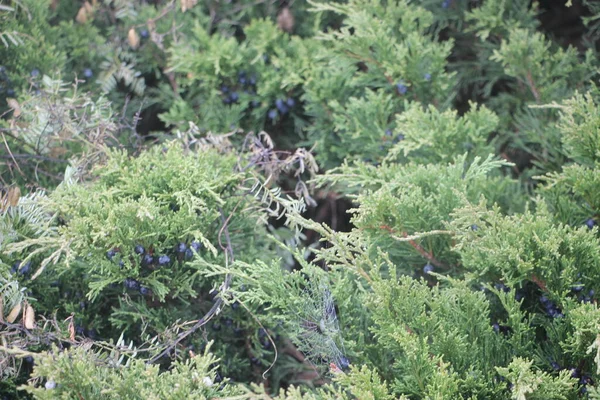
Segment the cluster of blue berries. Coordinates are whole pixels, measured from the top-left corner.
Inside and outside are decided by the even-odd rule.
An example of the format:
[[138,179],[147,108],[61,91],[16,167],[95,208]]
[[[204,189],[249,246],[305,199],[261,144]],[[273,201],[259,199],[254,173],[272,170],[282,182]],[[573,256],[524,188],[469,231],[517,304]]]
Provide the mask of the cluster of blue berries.
[[268,118],[273,121],[280,115],[284,116],[295,106],[296,102],[291,96],[286,99],[280,98],[276,99],[274,104],[275,108],[270,109],[268,113]]
[[96,329],[92,328],[88,329],[85,328],[80,325],[76,325],[75,327],[75,331],[76,335],[89,338],[89,339],[94,340],[99,340],[100,338]]
[[[171,265],[173,260],[182,261],[190,260],[193,256],[193,251],[199,252],[203,247],[201,243],[197,241],[193,241],[189,246],[184,241],[176,245],[171,255],[166,254],[154,255],[152,251],[148,250],[139,244],[134,247],[134,253],[140,257],[140,266],[147,269],[153,270]],[[143,296],[152,295],[151,289],[144,286],[136,279],[129,277],[123,283],[126,289],[139,292]],[[116,257],[119,252],[117,249],[112,249],[106,252],[107,258],[112,261],[116,261]],[[124,267],[124,262],[120,259],[118,263],[120,267]]]
[[7,97],[15,97],[15,92],[13,88],[12,87],[12,83],[9,77],[8,77],[6,68],[4,66],[0,66],[0,95],[3,93]]
[[540,302],[544,307],[547,315],[553,318],[563,318],[564,316],[561,309],[544,295],[540,297]]
[[[239,90],[243,90],[243,92],[252,95],[256,95],[256,90],[257,78],[255,74],[249,74],[245,71],[241,71],[238,75],[237,83],[231,86],[223,84],[220,89],[223,96],[222,100],[224,104],[236,104],[239,100]],[[261,105],[258,100],[253,100],[250,105],[255,108]]]
[[405,95],[407,93],[408,89],[408,87],[402,82],[400,82],[396,84],[396,88],[397,92],[401,95]]
[[578,299],[580,302],[587,303],[591,303],[595,294],[595,290],[591,289],[585,293],[585,289],[583,284],[576,284],[570,289],[573,293],[578,295]]
[[[403,134],[399,134],[395,136],[393,135],[393,131],[390,129],[386,129],[384,139],[383,137],[384,143],[389,144],[389,143],[393,144],[396,144],[405,139],[405,137]],[[384,149],[382,145],[380,149]],[[390,143],[390,138],[392,139]]]
[[13,265],[11,269],[11,273],[14,274],[18,273],[18,274],[22,276],[26,276],[30,274],[31,272],[31,263],[32,262],[28,261],[22,265],[22,261],[18,260]]
[[[587,393],[587,386],[594,384],[593,380],[589,375],[585,374],[578,368],[574,367],[567,368],[571,373],[571,377],[574,378],[579,379],[580,388],[580,392],[583,394]],[[551,361],[550,364],[554,371],[560,371],[564,369],[560,365],[560,364],[555,361]]]

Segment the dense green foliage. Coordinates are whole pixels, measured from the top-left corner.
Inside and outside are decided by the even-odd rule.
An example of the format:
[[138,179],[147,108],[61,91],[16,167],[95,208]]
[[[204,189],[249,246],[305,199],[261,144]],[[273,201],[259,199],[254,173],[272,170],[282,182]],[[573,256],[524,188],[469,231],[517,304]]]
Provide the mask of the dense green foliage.
[[533,2],[522,0],[378,0],[296,1],[98,0],[78,1],[0,0],[0,393],[8,398],[273,399],[600,399],[600,314],[596,294],[600,289],[600,92],[598,88],[600,6],[597,1]]

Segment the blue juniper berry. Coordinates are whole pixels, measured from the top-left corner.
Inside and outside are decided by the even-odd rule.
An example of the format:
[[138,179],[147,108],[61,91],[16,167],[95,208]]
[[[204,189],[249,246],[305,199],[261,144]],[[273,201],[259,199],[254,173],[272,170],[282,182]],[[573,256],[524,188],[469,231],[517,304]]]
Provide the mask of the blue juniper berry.
[[164,266],[170,263],[171,261],[170,257],[167,255],[160,255],[158,259],[158,263],[160,266]]
[[278,114],[277,110],[275,109],[270,109],[268,113],[268,118],[273,121],[277,118]]
[[288,111],[288,107],[285,103],[283,99],[276,99],[275,104],[276,108],[283,114],[286,114]]
[[144,267],[147,267],[152,265],[154,261],[154,257],[153,256],[149,254],[145,254],[142,259],[141,265]]
[[140,283],[136,280],[132,278],[126,278],[126,281],[125,279],[124,284],[127,289],[134,290],[139,290],[140,286]]
[[152,291],[148,288],[144,286],[141,286],[139,290],[140,294],[144,295],[145,296],[150,294],[151,292]]
[[134,251],[135,253],[139,255],[144,254],[145,250],[143,246],[138,244],[138,245],[135,246]]
[[434,266],[429,263],[428,263],[423,267],[423,271],[425,274],[429,274],[429,273],[434,271]]
[[585,225],[590,229],[592,229],[596,224],[594,219],[592,218],[585,220]]
[[396,88],[399,94],[403,95],[407,93],[408,89],[408,88],[405,84],[401,83],[397,83],[396,86]]
[[114,249],[110,249],[112,250],[107,251],[106,255],[108,259],[112,261],[112,260],[116,254],[117,253]]
[[83,72],[84,77],[89,79],[89,78],[93,77],[93,71],[89,68],[85,68]]

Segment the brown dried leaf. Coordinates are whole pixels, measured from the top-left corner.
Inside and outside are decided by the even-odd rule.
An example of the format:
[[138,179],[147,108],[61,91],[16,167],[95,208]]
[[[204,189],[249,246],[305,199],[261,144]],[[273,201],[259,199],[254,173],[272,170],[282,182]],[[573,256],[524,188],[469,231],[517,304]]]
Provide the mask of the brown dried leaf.
[[284,31],[290,33],[292,32],[295,24],[295,20],[293,15],[288,7],[284,7],[279,13],[277,19],[277,23],[279,28]]
[[19,103],[16,99],[12,98],[8,98],[7,101],[8,106],[13,110],[13,116],[15,117],[19,117],[21,114],[21,108]]
[[21,194],[20,187],[16,186],[9,189],[7,195],[8,205],[12,206],[13,207],[17,206],[18,203],[21,196]]
[[9,314],[6,318],[7,322],[12,323],[14,322],[19,315],[21,311],[22,308],[21,303],[17,303],[19,304],[15,305]]
[[139,47],[140,42],[140,38],[138,34],[134,28],[131,28],[128,33],[128,42],[131,48],[135,50]]
[[93,13],[93,7],[87,0],[82,7],[79,10],[77,14],[76,19],[77,22],[82,24],[86,23]]
[[71,341],[75,341],[75,328],[73,320],[73,318],[70,318],[68,328],[70,339]]
[[197,4],[198,0],[181,0],[181,8],[182,12],[185,12],[193,7]]
[[29,304],[27,304],[24,312],[23,319],[23,323],[25,328],[28,329],[33,329],[35,326],[35,313],[33,307]]

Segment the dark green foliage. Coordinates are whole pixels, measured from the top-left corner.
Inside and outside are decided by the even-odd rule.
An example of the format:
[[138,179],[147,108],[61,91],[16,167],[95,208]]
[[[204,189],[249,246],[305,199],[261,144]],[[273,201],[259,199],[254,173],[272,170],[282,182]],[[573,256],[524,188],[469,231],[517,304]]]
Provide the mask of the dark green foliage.
[[[600,273],[600,112],[598,88],[598,2],[535,2],[515,0],[407,0],[283,1],[109,0],[88,2],[12,0],[0,4],[0,359],[0,394],[33,398],[441,399],[600,399],[600,314],[597,303]],[[351,203],[348,217],[334,212],[343,202]]]

